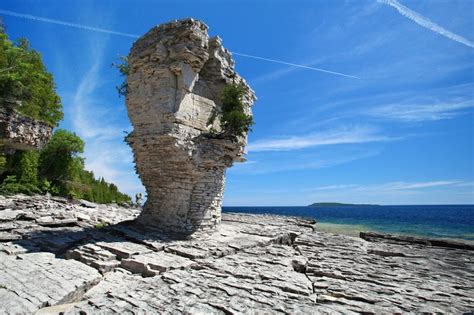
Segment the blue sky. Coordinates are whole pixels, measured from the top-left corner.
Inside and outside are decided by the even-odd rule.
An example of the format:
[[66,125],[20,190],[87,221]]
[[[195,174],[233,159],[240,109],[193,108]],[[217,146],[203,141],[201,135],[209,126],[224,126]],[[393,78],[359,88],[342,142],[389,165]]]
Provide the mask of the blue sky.
[[[253,87],[259,98],[254,107],[255,128],[249,138],[248,161],[228,169],[224,205],[302,205],[322,201],[391,204],[462,204],[474,202],[474,1],[468,1],[257,1],[44,1],[2,0],[0,12],[11,38],[27,37],[42,54],[49,71],[53,73],[64,105],[65,118],[60,127],[74,131],[86,140],[86,167],[118,185],[122,190],[132,195],[143,189],[134,171],[131,151],[123,141],[124,131],[131,131],[123,99],[118,98],[115,88],[121,80],[116,70],[110,66],[121,55],[126,55],[135,39],[127,34],[141,35],[157,24],[187,17],[203,20],[210,28],[210,34],[222,37],[227,48],[234,52],[347,74],[351,77],[236,55],[237,70]],[[59,21],[40,21],[35,16]],[[79,24],[75,25],[57,24],[63,22]],[[14,13],[30,15],[22,17]]]

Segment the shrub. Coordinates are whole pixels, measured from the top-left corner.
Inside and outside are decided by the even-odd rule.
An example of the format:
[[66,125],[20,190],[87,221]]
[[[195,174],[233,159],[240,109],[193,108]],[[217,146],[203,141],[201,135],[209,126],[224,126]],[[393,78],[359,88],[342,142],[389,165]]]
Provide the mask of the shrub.
[[119,60],[121,60],[117,63],[112,63],[112,66],[118,69],[120,74],[123,78],[123,81],[120,86],[116,86],[117,91],[119,95],[119,97],[123,97],[122,96],[126,97],[128,93],[128,89],[127,78],[130,72],[130,70],[128,62],[128,58],[125,56],[119,56]]
[[[6,169],[7,161],[6,156],[4,154],[0,154],[0,174],[3,174],[4,173]],[[1,151],[1,147],[0,149]]]
[[94,225],[94,228],[98,229],[102,229],[107,227],[109,224],[104,222],[100,222],[102,223],[96,223],[98,224]]
[[215,130],[211,130],[211,136],[218,137],[230,138],[233,140],[243,136],[251,130],[251,127],[254,123],[252,116],[245,113],[244,106],[242,100],[248,89],[243,84],[229,84],[224,87],[221,95],[222,103],[221,112],[219,116],[216,112],[212,113],[210,118],[208,124],[213,124],[218,115],[220,118],[220,125],[222,130],[219,134]]
[[41,193],[41,191],[36,185],[29,183],[24,183],[18,182],[16,176],[7,176],[7,177],[4,181],[0,186],[0,193],[5,195],[9,195],[13,194],[22,193],[29,195],[37,194]]

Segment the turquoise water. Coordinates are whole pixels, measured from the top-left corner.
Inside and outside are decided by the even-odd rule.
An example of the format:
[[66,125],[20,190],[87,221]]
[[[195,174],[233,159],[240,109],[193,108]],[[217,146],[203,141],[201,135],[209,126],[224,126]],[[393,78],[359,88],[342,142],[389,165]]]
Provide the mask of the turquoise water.
[[309,207],[223,207],[223,212],[237,212],[261,214],[271,214],[299,216],[312,218],[321,223],[344,225],[349,229],[354,226],[360,229],[380,232],[384,233],[401,234],[437,238],[452,238],[470,240],[474,240],[474,205],[424,205],[410,206],[360,206],[326,207],[313,208]]

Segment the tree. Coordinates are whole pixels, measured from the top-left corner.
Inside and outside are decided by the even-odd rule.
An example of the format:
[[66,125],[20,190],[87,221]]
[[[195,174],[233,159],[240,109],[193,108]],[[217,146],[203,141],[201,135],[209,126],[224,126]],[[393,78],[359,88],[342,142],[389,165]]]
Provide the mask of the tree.
[[16,177],[20,183],[28,183],[34,185],[38,185],[38,177],[39,155],[38,151],[17,151],[13,157],[13,166]]
[[[31,194],[45,192],[72,198],[81,198],[102,203],[119,202],[131,202],[130,197],[118,191],[118,187],[112,184],[107,183],[103,178],[99,180],[95,179],[94,174],[84,169],[84,160],[81,156],[84,150],[84,143],[82,139],[73,133],[60,129],[55,132],[47,145],[40,151],[18,152],[12,155],[7,155],[0,153],[0,193],[6,194],[23,193]],[[57,126],[63,115],[61,101],[55,90],[55,85],[52,75],[46,71],[40,54],[31,48],[26,39],[21,39],[15,44],[10,41],[0,23],[0,106],[8,105],[5,100],[19,101],[21,105],[13,109],[26,116],[45,122],[52,126]],[[125,57],[121,57],[122,63],[118,67],[125,80],[128,73],[128,65]],[[127,90],[126,80],[119,89],[120,94],[125,95]],[[0,152],[4,149],[0,143]]]
[[83,159],[78,155],[84,151],[84,143],[82,139],[75,134],[65,130],[59,129],[53,134],[51,139],[41,152],[40,157],[40,175],[56,184],[60,182],[78,180],[82,171],[84,166]]
[[63,117],[62,107],[60,98],[55,91],[56,87],[52,75],[46,69],[42,61],[41,55],[36,51],[32,49],[26,39],[21,39],[15,44],[10,41],[4,31],[0,29],[0,100],[9,99],[21,102],[21,106],[15,109],[22,114],[45,122],[52,126],[56,126]]

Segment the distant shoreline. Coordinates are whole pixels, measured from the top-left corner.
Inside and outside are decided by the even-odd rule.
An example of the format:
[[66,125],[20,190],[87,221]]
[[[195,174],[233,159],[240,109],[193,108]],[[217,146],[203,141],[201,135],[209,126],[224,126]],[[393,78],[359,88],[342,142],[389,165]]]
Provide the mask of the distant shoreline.
[[424,206],[385,206],[366,206],[327,206],[311,207],[307,206],[291,207],[223,207],[223,212],[232,212],[281,215],[304,217],[313,219],[317,221],[316,230],[324,230],[338,234],[357,236],[360,231],[372,231],[380,233],[414,236],[428,238],[438,238],[461,239],[474,241],[474,206],[467,205],[437,206],[432,205]]
[[327,202],[317,202],[319,203],[314,203],[307,206],[310,207],[377,207],[381,205],[375,204],[351,204],[347,203]]

